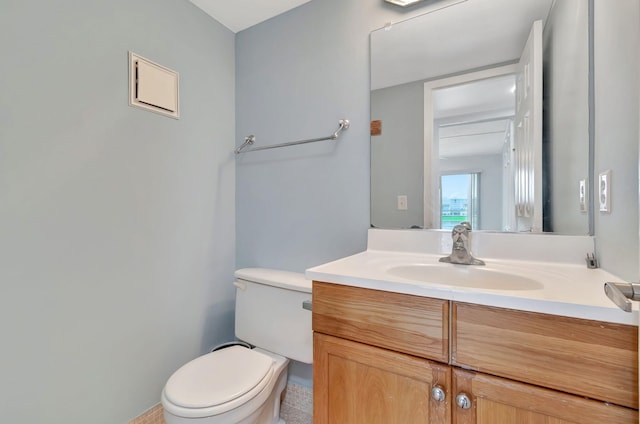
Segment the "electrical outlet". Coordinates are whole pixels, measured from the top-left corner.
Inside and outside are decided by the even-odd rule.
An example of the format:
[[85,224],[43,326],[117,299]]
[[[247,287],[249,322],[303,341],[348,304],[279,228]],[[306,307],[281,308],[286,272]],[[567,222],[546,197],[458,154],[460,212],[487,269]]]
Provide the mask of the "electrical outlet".
[[407,200],[407,196],[405,195],[398,195],[397,198],[397,209],[400,210],[407,210],[408,208]]
[[598,185],[598,191],[599,211],[602,212],[607,213],[611,212],[611,171],[607,170],[599,174]]
[[587,212],[587,194],[588,192],[587,187],[587,183],[585,179],[583,179],[579,181],[579,208],[580,212],[585,213]]

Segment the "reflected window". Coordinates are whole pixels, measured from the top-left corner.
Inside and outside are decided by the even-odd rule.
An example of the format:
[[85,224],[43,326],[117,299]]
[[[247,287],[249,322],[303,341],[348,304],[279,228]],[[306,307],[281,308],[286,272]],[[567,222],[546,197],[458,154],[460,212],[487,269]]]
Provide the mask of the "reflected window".
[[440,205],[441,229],[451,229],[456,225],[464,221],[470,222],[473,228],[479,228],[479,191],[480,173],[464,173],[460,174],[455,174],[441,175],[440,180]]

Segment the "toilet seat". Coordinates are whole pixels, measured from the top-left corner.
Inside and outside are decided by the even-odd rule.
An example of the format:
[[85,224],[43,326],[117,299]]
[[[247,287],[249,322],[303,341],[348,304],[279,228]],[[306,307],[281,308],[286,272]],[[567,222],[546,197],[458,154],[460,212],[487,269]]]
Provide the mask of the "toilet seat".
[[209,353],[193,360],[176,371],[169,379],[162,393],[164,407],[175,415],[191,418],[211,416],[221,414],[237,407],[249,401],[264,389],[274,375],[274,359],[262,353],[240,346],[232,346],[227,348]]

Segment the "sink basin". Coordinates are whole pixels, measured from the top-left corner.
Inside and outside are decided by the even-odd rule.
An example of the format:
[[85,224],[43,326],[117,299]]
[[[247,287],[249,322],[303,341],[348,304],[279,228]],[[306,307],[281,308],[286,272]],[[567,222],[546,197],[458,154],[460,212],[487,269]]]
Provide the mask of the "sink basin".
[[496,290],[536,290],[545,287],[541,283],[535,280],[515,274],[489,269],[483,266],[442,264],[422,264],[418,265],[407,265],[390,267],[386,272],[390,275],[426,283],[447,285],[459,287],[491,289]]

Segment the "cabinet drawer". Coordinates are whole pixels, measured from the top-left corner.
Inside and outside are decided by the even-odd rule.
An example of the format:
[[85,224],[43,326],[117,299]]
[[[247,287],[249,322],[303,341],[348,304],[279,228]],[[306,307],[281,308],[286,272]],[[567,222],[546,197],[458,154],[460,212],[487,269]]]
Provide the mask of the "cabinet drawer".
[[449,305],[448,300],[443,300],[340,285],[313,281],[313,327],[314,331],[426,358],[448,363],[449,349],[448,325]]
[[467,368],[609,402],[638,409],[638,328],[631,326],[461,303],[452,303],[452,364]]

